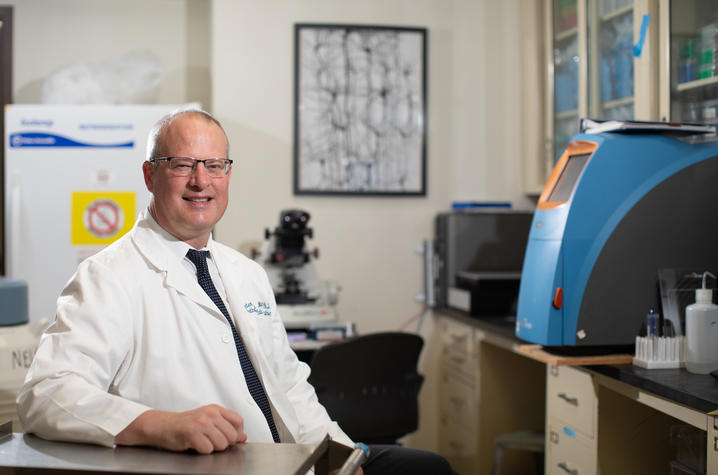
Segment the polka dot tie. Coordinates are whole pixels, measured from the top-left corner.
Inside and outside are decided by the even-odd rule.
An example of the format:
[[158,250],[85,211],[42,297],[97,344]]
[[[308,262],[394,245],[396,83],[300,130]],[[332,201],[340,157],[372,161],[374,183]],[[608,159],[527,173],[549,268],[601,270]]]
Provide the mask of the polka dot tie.
[[280,442],[278,434],[271,411],[268,399],[261,383],[257,375],[243,343],[234,325],[224,304],[213,283],[209,273],[206,260],[210,251],[200,251],[193,249],[189,249],[187,255],[191,262],[193,262],[197,270],[197,278],[200,285],[226,318],[230,326],[234,339],[240,364],[250,393],[256,403],[262,411],[266,419],[275,442]]

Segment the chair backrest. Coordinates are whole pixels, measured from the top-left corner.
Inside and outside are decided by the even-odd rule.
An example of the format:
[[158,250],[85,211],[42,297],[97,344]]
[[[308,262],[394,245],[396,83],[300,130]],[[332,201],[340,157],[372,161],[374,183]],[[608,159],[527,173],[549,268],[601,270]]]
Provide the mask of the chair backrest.
[[424,340],[418,335],[400,332],[380,332],[351,338],[329,344],[319,349],[312,360],[309,381],[315,387],[319,401],[324,405],[330,416],[354,441],[368,443],[395,443],[397,439],[417,429],[418,425],[418,393],[424,379],[417,371],[417,364]]

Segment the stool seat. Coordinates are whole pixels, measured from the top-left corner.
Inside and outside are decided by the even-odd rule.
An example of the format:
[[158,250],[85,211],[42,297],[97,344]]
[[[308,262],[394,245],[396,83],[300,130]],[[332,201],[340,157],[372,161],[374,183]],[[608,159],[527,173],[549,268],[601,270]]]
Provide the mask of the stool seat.
[[[515,450],[523,450],[532,452],[536,454],[543,454],[545,450],[545,437],[544,432],[525,430],[501,434],[494,439],[494,457],[492,469],[492,475],[499,475],[502,457],[504,449]],[[537,465],[540,465],[538,473],[542,473],[542,464],[537,461]]]

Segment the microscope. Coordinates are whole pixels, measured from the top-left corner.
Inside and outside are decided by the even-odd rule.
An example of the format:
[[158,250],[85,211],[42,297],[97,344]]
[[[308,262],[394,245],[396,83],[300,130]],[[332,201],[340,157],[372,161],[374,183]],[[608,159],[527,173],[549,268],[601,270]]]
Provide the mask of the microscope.
[[253,252],[253,257],[265,268],[274,292],[279,311],[287,329],[310,329],[334,327],[337,317],[336,305],[340,288],[335,282],[319,280],[313,261],[319,257],[318,249],[307,251],[305,240],[313,238],[313,229],[307,226],[311,215],[305,211],[297,209],[281,210],[279,225],[272,231],[265,229],[265,241],[261,252]]

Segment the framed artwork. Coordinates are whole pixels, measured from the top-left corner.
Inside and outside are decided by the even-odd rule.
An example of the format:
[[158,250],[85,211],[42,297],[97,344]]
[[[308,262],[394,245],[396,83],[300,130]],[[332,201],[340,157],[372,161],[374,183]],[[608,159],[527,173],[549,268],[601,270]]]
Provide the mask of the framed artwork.
[[426,195],[426,28],[327,24],[295,24],[294,187],[294,194]]

